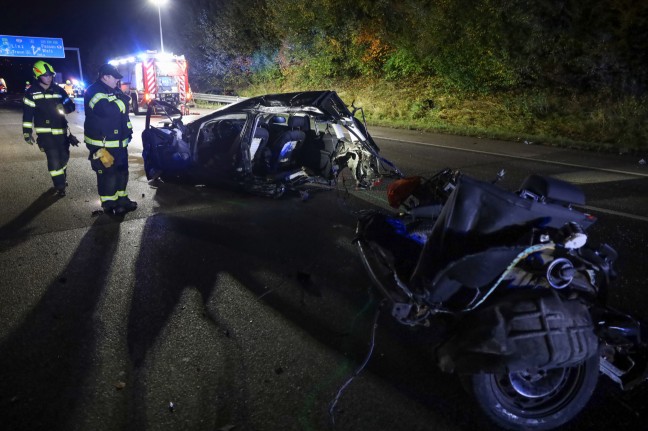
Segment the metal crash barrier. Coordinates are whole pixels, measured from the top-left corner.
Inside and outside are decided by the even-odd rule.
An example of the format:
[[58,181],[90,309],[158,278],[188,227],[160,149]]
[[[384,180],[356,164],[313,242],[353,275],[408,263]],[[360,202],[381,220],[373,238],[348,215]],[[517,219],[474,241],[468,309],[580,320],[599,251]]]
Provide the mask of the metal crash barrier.
[[229,104],[234,103],[247,99],[246,97],[219,95],[203,93],[193,93],[193,99],[196,100]]

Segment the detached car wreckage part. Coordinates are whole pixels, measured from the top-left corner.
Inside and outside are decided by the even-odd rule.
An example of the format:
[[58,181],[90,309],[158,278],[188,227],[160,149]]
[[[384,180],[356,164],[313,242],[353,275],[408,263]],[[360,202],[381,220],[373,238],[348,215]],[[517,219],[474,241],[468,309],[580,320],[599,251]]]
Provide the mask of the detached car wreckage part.
[[529,292],[516,292],[496,300],[491,304],[466,315],[453,330],[453,336],[438,349],[439,367],[446,372],[469,373],[505,373],[573,366],[593,356],[598,354],[598,341],[590,315],[588,307],[579,300],[563,300],[553,290],[545,289]]
[[550,430],[561,426],[578,415],[588,402],[596,386],[600,371],[627,390],[645,381],[648,375],[648,347],[644,323],[605,305],[607,291],[616,275],[614,268],[617,252],[607,244],[590,246],[585,232],[597,219],[571,207],[585,204],[584,192],[575,186],[554,178],[530,175],[517,192],[510,192],[446,168],[429,178],[410,177],[395,181],[388,189],[389,204],[405,209],[397,215],[374,210],[363,212],[358,221],[355,240],[364,265],[373,283],[388,301],[392,316],[401,324],[432,329],[438,337],[435,347],[436,358],[441,370],[457,373],[484,413],[502,428],[520,430]]

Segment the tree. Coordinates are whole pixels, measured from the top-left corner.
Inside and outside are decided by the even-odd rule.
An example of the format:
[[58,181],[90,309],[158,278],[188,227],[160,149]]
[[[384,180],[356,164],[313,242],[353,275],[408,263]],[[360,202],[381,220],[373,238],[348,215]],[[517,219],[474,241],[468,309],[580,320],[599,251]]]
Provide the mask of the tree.
[[198,88],[220,87],[224,85],[241,85],[247,83],[254,67],[255,61],[259,62],[259,53],[275,51],[278,42],[272,33],[267,31],[263,18],[266,8],[266,0],[241,0],[234,2],[223,0],[197,0],[188,5],[189,22],[194,24],[186,28],[185,36],[188,53],[192,66],[189,70],[193,81]]

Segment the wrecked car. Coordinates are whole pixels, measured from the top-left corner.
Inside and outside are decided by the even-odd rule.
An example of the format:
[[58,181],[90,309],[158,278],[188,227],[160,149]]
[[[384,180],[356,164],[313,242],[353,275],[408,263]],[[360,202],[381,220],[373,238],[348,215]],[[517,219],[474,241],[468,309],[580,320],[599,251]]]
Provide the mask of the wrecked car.
[[[372,188],[385,176],[402,176],[395,166],[380,156],[378,147],[368,133],[362,109],[351,106],[351,111],[334,91],[310,91],[304,92],[265,95],[242,100],[186,124],[182,123],[182,112],[175,107],[162,101],[151,101],[147,113],[145,130],[142,135],[145,170],[148,179],[180,180],[209,185],[235,184],[247,191],[267,196],[277,197],[289,190],[302,190],[312,187],[333,187],[341,172],[347,169],[355,181],[355,187],[365,189]],[[153,125],[154,115],[163,114],[165,119]],[[360,112],[361,120],[354,115]]]

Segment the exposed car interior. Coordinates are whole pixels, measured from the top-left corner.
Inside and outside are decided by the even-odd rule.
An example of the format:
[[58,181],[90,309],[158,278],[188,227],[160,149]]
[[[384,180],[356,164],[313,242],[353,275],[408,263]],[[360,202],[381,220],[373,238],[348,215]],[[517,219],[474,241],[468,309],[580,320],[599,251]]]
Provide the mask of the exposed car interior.
[[319,175],[326,175],[330,170],[331,158],[337,144],[338,139],[328,126],[328,122],[320,122],[315,117],[304,114],[279,114],[260,117],[256,127],[253,141],[250,149],[253,171],[256,175],[264,175],[283,172],[303,167]]
[[235,155],[241,139],[241,133],[247,120],[247,114],[230,114],[205,123],[199,130],[194,155],[194,162],[201,167],[208,169],[220,168],[231,163],[232,159]]
[[[315,91],[260,96],[243,100],[217,110],[209,115],[184,124],[182,111],[172,104],[156,100],[150,103],[147,113],[145,130],[142,134],[144,163],[148,179],[176,179],[213,184],[227,182],[238,184],[248,191],[268,196],[280,196],[287,190],[295,190],[299,187],[330,187],[341,172],[347,167],[359,188],[370,188],[376,185],[383,174],[380,169],[387,168],[386,172],[398,172],[377,154],[379,150],[364,128],[333,91]],[[168,119],[151,125],[152,116],[164,114]]]
[[[249,156],[252,166],[252,172],[257,176],[271,175],[296,169],[305,168],[319,175],[330,172],[331,158],[338,141],[338,137],[326,121],[320,122],[315,117],[305,114],[287,114],[259,114],[249,147]],[[247,120],[246,114],[230,114],[205,123],[200,129],[197,140],[194,162],[206,169],[218,168],[225,164],[234,162],[243,138],[243,129]]]

